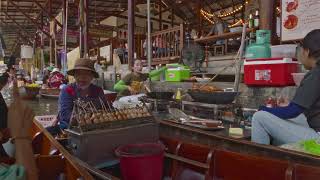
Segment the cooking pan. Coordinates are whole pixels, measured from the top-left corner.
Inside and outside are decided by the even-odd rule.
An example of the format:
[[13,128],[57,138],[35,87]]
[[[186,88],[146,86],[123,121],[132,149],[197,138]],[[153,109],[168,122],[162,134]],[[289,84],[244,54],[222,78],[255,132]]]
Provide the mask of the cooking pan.
[[228,104],[232,103],[237,95],[241,93],[239,92],[204,92],[192,90],[191,90],[187,92],[192,98],[194,100],[198,102],[201,102],[211,104]]
[[168,100],[172,99],[172,98],[174,94],[174,92],[148,92],[147,95],[149,98],[157,99]]

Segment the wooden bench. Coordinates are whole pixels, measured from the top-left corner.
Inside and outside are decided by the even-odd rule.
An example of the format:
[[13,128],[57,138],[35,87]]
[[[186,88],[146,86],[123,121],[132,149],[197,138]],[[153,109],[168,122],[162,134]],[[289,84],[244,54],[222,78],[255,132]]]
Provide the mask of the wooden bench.
[[189,180],[190,179],[199,179],[203,178],[208,180],[213,178],[213,162],[212,160],[214,151],[208,147],[196,144],[186,143],[180,141],[176,139],[171,138],[161,137],[160,139],[166,147],[165,157],[172,160],[172,166],[171,164],[172,169],[171,178],[174,180],[185,180],[187,176]]
[[316,180],[320,179],[320,168],[311,166],[303,165],[299,164],[295,164],[294,167],[293,174],[293,176],[292,180]]
[[221,150],[216,150],[214,160],[214,175],[215,179],[234,180],[243,180],[241,179],[250,180],[282,180],[286,179],[286,171],[289,166],[289,162],[254,156],[227,151]]
[[287,161],[264,157],[261,157],[250,155],[243,153],[237,153],[225,150],[210,147],[199,144],[184,142],[173,138],[160,136],[160,139],[166,147],[165,158],[171,160],[170,168],[172,169],[170,177],[174,180],[179,180],[181,179],[186,180],[190,179],[195,180],[199,179],[230,180],[306,180],[316,180],[320,179],[320,167],[309,166],[291,163]]

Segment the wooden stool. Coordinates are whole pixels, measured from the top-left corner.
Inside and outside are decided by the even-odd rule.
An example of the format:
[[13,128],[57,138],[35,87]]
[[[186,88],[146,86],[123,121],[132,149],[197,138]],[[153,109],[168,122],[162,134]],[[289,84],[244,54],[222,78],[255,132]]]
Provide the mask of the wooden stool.
[[214,45],[214,53],[215,57],[217,55],[224,55],[225,53],[225,45],[223,44],[221,45]]

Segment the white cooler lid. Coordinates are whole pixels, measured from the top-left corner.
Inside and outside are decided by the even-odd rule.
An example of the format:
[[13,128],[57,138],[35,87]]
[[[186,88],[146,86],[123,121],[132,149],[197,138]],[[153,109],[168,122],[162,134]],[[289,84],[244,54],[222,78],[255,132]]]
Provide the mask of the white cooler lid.
[[293,58],[263,58],[259,59],[247,59],[244,61],[244,65],[256,65],[273,64],[296,64],[298,63],[297,59]]

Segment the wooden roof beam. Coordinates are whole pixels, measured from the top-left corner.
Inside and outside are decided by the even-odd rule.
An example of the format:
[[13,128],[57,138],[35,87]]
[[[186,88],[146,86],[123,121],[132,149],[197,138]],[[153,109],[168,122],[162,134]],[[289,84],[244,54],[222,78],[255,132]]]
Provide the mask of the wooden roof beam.
[[[15,23],[19,29],[27,34],[29,33],[27,32],[26,32],[24,28],[12,18],[5,12],[4,12],[6,15],[6,17]],[[29,37],[31,36],[29,35],[28,35]]]
[[168,0],[162,0],[166,3],[171,5],[169,6],[174,10],[175,14],[174,15],[184,20],[186,19],[186,17],[185,13],[181,11],[179,7],[177,7],[174,1]]
[[[147,19],[147,17],[143,15],[135,14],[135,17],[146,19]],[[111,15],[113,16],[121,18],[127,19],[128,17],[124,15]],[[158,21],[160,20],[157,18],[151,17],[151,20]],[[171,21],[163,20],[162,21],[162,22],[169,23],[171,23]],[[176,25],[180,25],[178,23],[174,23]]]
[[43,12],[47,14],[49,18],[53,18],[56,24],[60,26],[62,29],[63,26],[60,22],[55,19],[55,17],[54,17],[48,13],[49,12],[45,10],[40,3],[35,0],[36,1],[34,1],[37,6],[41,9],[41,12],[38,14],[41,14]]
[[[15,30],[18,35],[24,37],[22,38],[32,44],[29,38],[31,38],[27,36],[29,35],[24,35],[20,32],[23,31],[19,28],[21,30],[17,31],[19,30]],[[1,19],[0,20],[0,21],[0,22],[7,25],[8,24]]]
[[37,26],[40,31],[44,33],[46,35],[51,38],[50,34],[49,33],[45,31],[40,28],[39,29],[39,24],[36,22],[38,21],[36,21],[23,11],[22,12],[17,4],[16,4],[11,0],[7,0],[7,1],[17,8],[18,11],[23,14],[26,18]]
[[[161,11],[163,13],[172,9],[171,7],[168,7],[164,9]],[[158,13],[154,13],[154,16],[156,16],[160,14],[160,12],[156,12]]]

